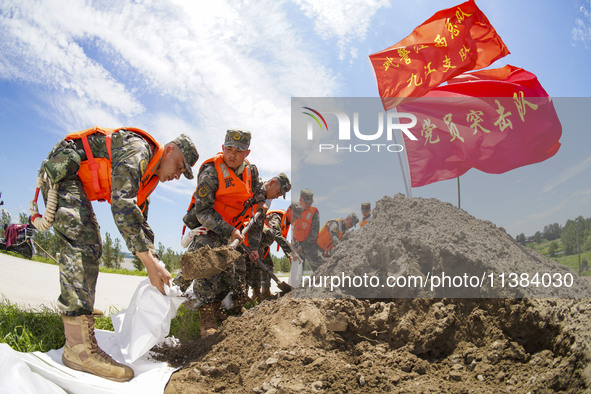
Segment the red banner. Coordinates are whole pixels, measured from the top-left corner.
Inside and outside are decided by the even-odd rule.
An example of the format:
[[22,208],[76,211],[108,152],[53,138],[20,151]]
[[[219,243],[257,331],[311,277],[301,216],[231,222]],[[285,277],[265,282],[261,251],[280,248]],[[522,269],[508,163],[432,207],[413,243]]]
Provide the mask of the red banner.
[[398,43],[369,57],[376,75],[379,93],[386,111],[403,102],[405,97],[419,97],[443,82],[467,71],[481,69],[510,53],[507,48],[486,17],[473,1],[469,0],[455,7],[439,11],[418,27],[408,36]]
[[411,176],[411,186],[416,187],[460,176],[472,167],[488,173],[499,174],[515,168],[543,161],[551,157],[559,150],[562,128],[551,99],[533,74],[523,69],[508,65],[498,69],[481,71],[460,76],[447,85],[433,89],[422,98],[406,102],[398,107],[398,111],[414,114],[417,118],[416,126],[410,129],[417,142],[404,135]]

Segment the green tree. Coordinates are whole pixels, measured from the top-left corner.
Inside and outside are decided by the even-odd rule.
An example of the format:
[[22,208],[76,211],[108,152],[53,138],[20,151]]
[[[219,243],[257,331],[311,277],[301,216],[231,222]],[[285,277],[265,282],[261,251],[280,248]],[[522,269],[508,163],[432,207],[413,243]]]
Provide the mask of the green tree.
[[526,241],[526,238],[524,233],[520,233],[522,234],[517,235],[516,240],[519,244],[524,245],[525,245]]
[[133,260],[132,262],[135,269],[139,271],[143,271],[145,268],[145,267],[141,261],[137,256],[138,255],[134,255]]
[[123,257],[123,253],[121,252],[121,248],[120,241],[117,239],[113,240],[108,232],[105,233],[105,238],[103,242],[103,252],[101,257],[101,261],[104,266],[108,268],[120,268]]
[[0,237],[4,237],[4,226],[9,224],[11,220],[11,217],[7,210],[2,209],[1,211],[0,209]]
[[548,240],[551,241],[560,238],[561,234],[561,228],[559,224],[558,223],[554,223],[549,225],[544,226],[543,233],[543,237]]
[[549,257],[556,257],[556,254],[558,250],[558,245],[557,241],[552,241],[549,245],[548,249],[548,253]]
[[571,255],[577,253],[580,246],[585,244],[585,241],[589,232],[588,225],[589,221],[580,216],[574,220],[568,219],[562,231],[561,236],[562,243],[565,255]]
[[29,215],[24,212],[20,212],[19,215],[19,223],[23,224],[27,224],[29,221]]
[[157,252],[160,260],[165,264],[165,268],[170,272],[180,268],[180,259],[181,255],[176,252],[170,247],[166,248],[163,244],[159,242],[158,244],[158,248]]
[[41,247],[44,250],[37,250],[39,255],[45,255],[45,251],[53,258],[58,261],[57,254],[60,250],[59,243],[59,237],[55,232],[53,228],[52,228],[47,231],[35,231],[33,238],[37,245]]
[[124,254],[122,251],[121,243],[119,238],[115,238],[114,245],[114,249],[115,267],[119,269],[120,269],[124,259]]
[[538,244],[542,242],[542,233],[539,231],[537,231],[534,235],[534,241]]
[[289,272],[290,270],[290,263],[289,259],[285,256],[280,257],[280,258],[274,255],[271,255],[272,257],[275,272]]

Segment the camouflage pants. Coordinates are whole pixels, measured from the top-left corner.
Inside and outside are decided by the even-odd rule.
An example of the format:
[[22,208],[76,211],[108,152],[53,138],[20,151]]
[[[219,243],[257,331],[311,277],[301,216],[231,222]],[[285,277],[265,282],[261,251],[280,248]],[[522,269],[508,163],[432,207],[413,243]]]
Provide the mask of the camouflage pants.
[[310,267],[313,272],[317,270],[324,262],[322,255],[322,251],[320,248],[316,248],[312,247],[313,248],[307,248],[302,250],[300,254],[304,261],[308,263]]
[[[96,285],[99,271],[99,260],[102,254],[102,244],[99,226],[91,204],[78,177],[75,175],[67,177],[59,182],[58,195],[58,205],[53,226],[58,239],[58,244],[60,252],[59,264],[60,276],[60,295],[58,299],[58,307],[62,313],[72,316],[91,313],[94,305]],[[44,200],[47,201],[47,188],[43,192]]]
[[249,287],[254,288],[261,288],[262,270],[258,266],[256,262],[253,262],[249,260],[246,264],[246,282]]
[[[217,301],[221,301],[231,292],[235,295],[242,295],[245,291],[245,285],[246,263],[243,257],[241,258],[224,271],[208,278],[193,280],[193,291],[195,295],[197,307]],[[227,240],[223,240],[215,233],[209,232],[205,234],[196,236],[187,251],[194,252],[206,245],[212,248],[222,246],[227,244]]]

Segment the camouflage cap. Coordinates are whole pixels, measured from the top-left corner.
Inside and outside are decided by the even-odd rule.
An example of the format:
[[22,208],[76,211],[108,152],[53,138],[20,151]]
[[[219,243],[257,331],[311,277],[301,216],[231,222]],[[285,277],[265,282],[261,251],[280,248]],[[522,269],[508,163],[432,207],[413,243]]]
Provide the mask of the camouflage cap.
[[352,226],[354,226],[359,223],[359,220],[356,214],[353,212],[346,217],[349,218],[350,218],[352,223]]
[[305,188],[301,190],[300,197],[302,200],[308,203],[313,203],[313,192],[309,189]]
[[363,202],[361,205],[361,210],[363,211],[367,211],[371,210],[371,206],[370,202]]
[[246,130],[238,129],[229,129],[226,133],[225,141],[224,142],[224,146],[229,147],[235,147],[240,150],[245,151],[249,149],[250,142],[251,138],[251,132]]
[[179,147],[183,155],[184,159],[185,170],[184,175],[187,179],[193,179],[193,175],[192,168],[195,165],[199,158],[199,155],[194,143],[193,142],[190,137],[185,134],[182,134],[172,141],[175,144]]
[[280,184],[280,190],[283,197],[285,200],[286,194],[286,193],[290,191],[291,189],[291,184],[289,179],[286,174],[282,172],[276,178],[279,180]]

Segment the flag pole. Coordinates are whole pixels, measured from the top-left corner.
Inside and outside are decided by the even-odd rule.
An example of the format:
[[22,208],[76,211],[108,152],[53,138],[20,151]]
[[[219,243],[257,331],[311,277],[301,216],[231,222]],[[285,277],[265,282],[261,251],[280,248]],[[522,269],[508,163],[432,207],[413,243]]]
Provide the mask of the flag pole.
[[[404,141],[404,137],[401,136],[401,142],[400,146],[403,148],[398,157],[399,162],[405,187],[406,198],[412,198],[412,192],[408,182],[407,175],[407,169],[404,163],[408,163],[408,159],[406,155],[406,151]],[[396,131],[401,132],[400,130],[397,130],[392,133],[394,140],[394,142],[397,146],[398,144],[396,136]],[[405,158],[405,161],[402,160],[402,154]],[[392,110],[397,112],[397,107]]]
[[460,189],[460,178],[458,175],[457,179],[458,195],[458,208],[462,209],[461,208],[461,204]]

